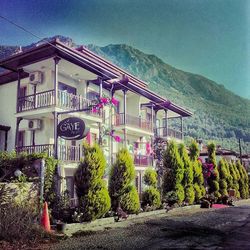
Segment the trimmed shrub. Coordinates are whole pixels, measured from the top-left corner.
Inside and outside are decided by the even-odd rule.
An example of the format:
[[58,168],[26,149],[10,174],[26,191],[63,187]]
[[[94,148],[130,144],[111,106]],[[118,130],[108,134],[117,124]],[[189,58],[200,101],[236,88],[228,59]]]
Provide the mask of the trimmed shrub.
[[153,207],[157,209],[158,208],[161,206],[161,202],[160,193],[156,188],[151,186],[152,187],[147,188],[143,193],[142,198],[142,206],[144,207],[148,205]]
[[177,203],[180,204],[184,201],[185,197],[185,192],[183,186],[180,184],[178,184],[175,186],[175,190],[174,190],[176,194],[177,198]]
[[145,185],[155,187],[156,189],[157,185],[157,174],[155,170],[151,168],[147,168],[145,172],[143,178],[143,182],[144,180]]
[[189,204],[193,204],[195,199],[195,191],[193,185],[187,185],[185,189],[185,202],[187,202]]
[[240,162],[241,161],[237,161],[236,166],[236,167],[238,170],[240,177],[239,182],[238,180],[239,185],[239,189],[240,195],[242,199],[245,199],[249,197],[249,192],[248,181],[248,177],[247,173],[245,169]]
[[232,184],[231,188],[235,190],[236,194],[236,197],[239,198],[240,198],[239,188],[238,179],[238,175],[237,175],[235,170],[235,166],[233,162],[229,162],[229,170],[232,177]]
[[144,207],[148,205],[153,209],[156,209],[160,207],[161,203],[160,193],[158,189],[157,188],[157,174],[155,170],[150,168],[146,170],[143,177],[144,184],[148,186],[148,188],[143,192],[142,199],[142,207]]
[[134,185],[130,185],[127,189],[125,193],[120,197],[120,204],[122,209],[128,213],[139,213],[140,209],[140,202],[139,198],[138,193],[135,186]]
[[103,179],[102,182],[93,189],[89,189],[88,193],[86,195],[82,196],[79,202],[83,215],[84,220],[87,221],[91,221],[102,217],[109,209],[111,205],[110,199],[108,191],[106,187],[106,183]]
[[184,175],[184,165],[182,160],[178,151],[178,147],[174,141],[170,141],[164,154],[163,162],[164,164],[164,170],[163,187],[163,193],[165,196],[168,192],[172,191],[176,192],[177,200],[178,198],[177,203],[182,203],[185,197],[184,189],[182,185],[182,183]]
[[[132,157],[131,156],[127,149],[121,149],[117,154],[116,161],[111,168],[109,179],[109,192],[112,202],[112,207],[115,211],[120,204],[125,211],[133,213],[133,211],[137,212],[139,204],[139,196],[135,187],[133,183],[135,175],[135,170]],[[128,201],[124,200],[128,197]],[[133,201],[136,204],[132,204]]]
[[197,160],[193,162],[194,176],[194,180],[193,182],[196,187],[194,188],[195,192],[199,192],[196,194],[195,195],[195,202],[198,203],[200,202],[200,198],[202,198],[205,194],[206,193],[204,183],[204,179],[202,171],[202,164]]
[[219,198],[221,195],[219,191],[220,189],[219,184],[220,176],[219,178],[219,173],[217,167],[215,149],[216,147],[214,143],[210,143],[207,145],[208,153],[208,163],[213,164],[214,170],[213,169],[213,174],[211,174],[207,181],[209,186],[209,192],[210,194],[213,193],[215,197],[215,198]]
[[233,177],[231,173],[229,165],[230,165],[228,161],[226,159],[225,162],[225,167],[228,174],[227,175],[226,182],[227,180],[227,186],[228,190],[233,188]]
[[170,141],[164,154],[164,158],[163,160],[165,173],[163,185],[163,193],[167,194],[166,193],[174,190],[177,184],[181,184],[183,179],[184,173],[184,165],[179,154],[177,146],[175,142],[174,141]]
[[194,162],[195,161],[198,159],[199,155],[199,148],[197,142],[194,140],[193,139],[189,147],[190,156],[190,160]]
[[180,144],[179,148],[179,152],[182,160],[184,164],[184,177],[182,183],[185,190],[185,202],[187,202],[189,204],[193,204],[195,195],[194,193],[193,184],[194,176],[193,165],[189,158],[188,153],[184,145],[185,144]]
[[84,216],[80,219],[86,221],[90,221],[102,217],[110,208],[110,198],[105,184],[103,180],[102,180],[104,173],[106,165],[106,161],[102,151],[96,143],[93,147],[86,144],[84,146],[84,160],[80,163],[78,168],[74,176],[75,186],[76,184],[76,190],[79,200],[79,204],[80,210]]
[[190,154],[190,158],[192,162],[193,172],[193,178],[195,197],[195,202],[199,204],[200,200],[206,193],[205,187],[203,174],[202,169],[202,165],[200,161],[198,161],[199,152],[199,148],[197,143],[194,139],[189,146]]
[[199,188],[201,187],[197,184],[199,183],[194,183],[195,198],[195,200],[197,203],[201,201],[199,200],[203,197],[202,190]]
[[224,160],[222,158],[219,162],[218,166],[219,176],[220,174],[219,187],[219,191],[222,196],[224,196],[228,195],[228,187],[227,182],[229,173],[227,171],[226,165]]

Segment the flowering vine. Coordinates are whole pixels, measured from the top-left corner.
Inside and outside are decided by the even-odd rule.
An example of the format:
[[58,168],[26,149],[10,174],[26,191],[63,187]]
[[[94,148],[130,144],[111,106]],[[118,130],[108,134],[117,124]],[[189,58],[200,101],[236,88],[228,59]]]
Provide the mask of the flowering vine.
[[203,163],[201,158],[198,158],[198,160],[202,165],[202,169],[203,175],[206,181],[210,176],[211,178],[211,175],[216,176],[216,172],[214,170],[214,165],[211,163],[206,163],[208,162]]
[[93,110],[94,113],[96,113],[105,106],[110,105],[116,107],[118,105],[119,101],[113,97],[112,98],[106,97],[101,97],[97,100],[99,101],[94,105],[92,110]]

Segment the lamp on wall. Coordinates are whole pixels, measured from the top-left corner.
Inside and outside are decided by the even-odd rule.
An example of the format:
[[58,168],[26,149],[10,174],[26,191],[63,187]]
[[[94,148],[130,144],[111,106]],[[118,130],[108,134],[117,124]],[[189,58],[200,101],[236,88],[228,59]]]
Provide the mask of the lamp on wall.
[[19,177],[23,174],[21,170],[20,169],[16,169],[18,170],[15,170],[14,175],[17,177]]

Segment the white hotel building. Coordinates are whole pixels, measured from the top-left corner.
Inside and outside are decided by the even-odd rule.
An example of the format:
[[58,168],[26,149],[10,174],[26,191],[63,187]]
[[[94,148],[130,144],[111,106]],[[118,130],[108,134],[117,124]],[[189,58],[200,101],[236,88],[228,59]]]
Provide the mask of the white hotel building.
[[[154,166],[154,159],[152,151],[153,142],[157,138],[183,140],[183,118],[190,116],[190,112],[149,90],[146,83],[83,47],[76,49],[70,48],[56,39],[50,43],[46,43],[0,61],[0,66],[7,70],[0,75],[0,150],[12,150],[32,152],[47,152],[59,159],[59,174],[65,178],[65,184],[73,199],[74,193],[73,176],[78,163],[82,156],[82,140],[65,140],[57,136],[57,123],[63,119],[74,116],[82,119],[90,130],[85,139],[90,143],[99,142],[107,159],[108,166],[114,161],[116,152],[123,147],[127,147],[134,160],[136,171],[136,183],[139,193],[142,189],[142,176],[145,169],[150,166]],[[93,102],[100,96],[115,97],[119,102],[116,108],[106,107],[99,112],[94,112],[91,108],[87,111],[78,111],[92,106]],[[121,137],[121,142],[117,142],[111,137],[103,134],[103,126],[109,131],[113,129],[115,134]],[[180,126],[179,132],[169,126],[169,119],[178,119]],[[65,114],[59,112],[72,111]]]

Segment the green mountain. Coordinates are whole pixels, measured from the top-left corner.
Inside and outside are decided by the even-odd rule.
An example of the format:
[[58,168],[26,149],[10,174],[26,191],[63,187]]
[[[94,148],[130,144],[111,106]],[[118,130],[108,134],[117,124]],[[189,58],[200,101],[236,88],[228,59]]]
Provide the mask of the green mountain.
[[184,123],[187,135],[192,137],[199,138],[206,140],[215,140],[223,146],[234,148],[237,146],[237,139],[241,137],[245,142],[250,141],[250,100],[241,97],[228,90],[222,85],[220,85],[202,76],[177,69],[166,63],[154,55],[149,55],[144,53],[139,50],[124,44],[119,45],[109,45],[104,47],[100,47],[93,45],[86,46],[94,52],[120,66],[136,76],[149,83],[149,88],[175,102],[191,110],[194,114],[192,118],[186,119]]
[[[220,85],[202,76],[177,69],[166,63],[154,55],[148,55],[139,50],[124,44],[118,45],[109,45],[104,47],[100,47],[93,45],[86,45],[87,48],[117,65],[143,80],[149,83],[149,88],[161,95],[192,111],[194,114],[192,118],[188,118],[184,120],[184,127],[187,138],[191,137],[198,138],[202,138],[204,141],[213,140],[222,145],[233,149],[237,149],[237,141],[240,137],[245,142],[250,142],[250,100],[241,97],[228,90],[222,85]],[[18,51],[18,47],[14,46],[0,46],[0,59]],[[70,38],[60,36],[56,36],[63,42],[70,46],[78,47]],[[22,48],[23,51],[31,47],[46,41],[46,38],[36,43],[32,44]],[[178,126],[174,122],[172,126]]]

